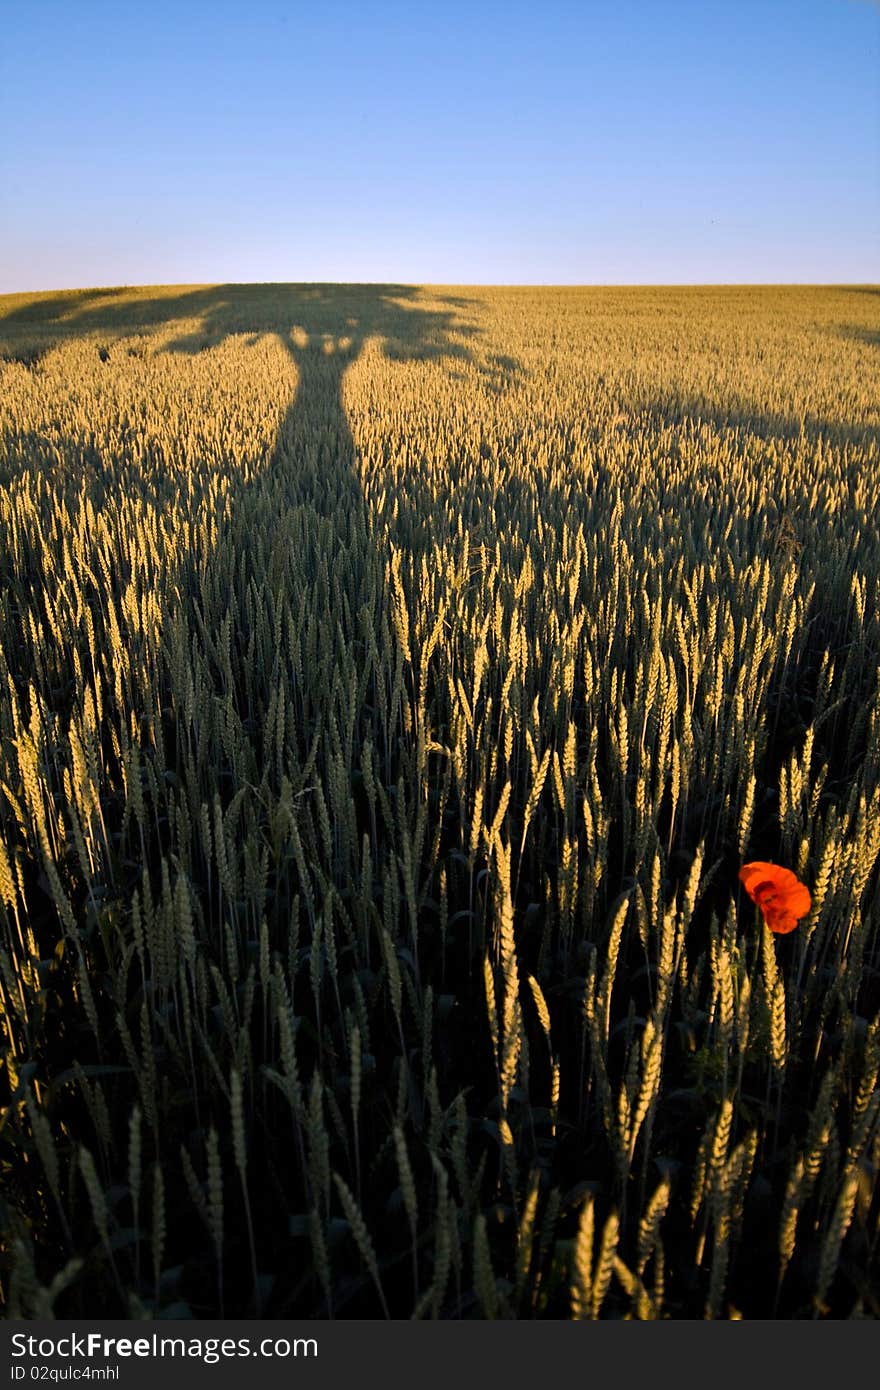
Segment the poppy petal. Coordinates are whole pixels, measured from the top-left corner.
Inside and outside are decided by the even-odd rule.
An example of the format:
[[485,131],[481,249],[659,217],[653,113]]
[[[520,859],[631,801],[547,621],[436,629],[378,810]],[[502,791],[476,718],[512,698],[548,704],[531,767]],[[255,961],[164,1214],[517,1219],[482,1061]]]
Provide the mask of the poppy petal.
[[795,930],[798,924],[798,918],[791,913],[792,912],[785,912],[773,914],[772,919],[768,919],[767,923],[771,931],[777,934],[787,934]]
[[808,915],[811,909],[812,903],[811,894],[806,886],[798,881],[786,898],[786,908],[798,920]]
[[754,861],[741,867],[739,877],[751,899],[757,904],[767,925],[776,933],[785,934],[795,929],[799,920],[809,914],[812,903],[810,892],[793,871],[782,866],[763,861]]
[[750,896],[754,898],[755,891],[762,883],[774,883],[776,866],[766,862],[756,861],[740,867],[739,877]]

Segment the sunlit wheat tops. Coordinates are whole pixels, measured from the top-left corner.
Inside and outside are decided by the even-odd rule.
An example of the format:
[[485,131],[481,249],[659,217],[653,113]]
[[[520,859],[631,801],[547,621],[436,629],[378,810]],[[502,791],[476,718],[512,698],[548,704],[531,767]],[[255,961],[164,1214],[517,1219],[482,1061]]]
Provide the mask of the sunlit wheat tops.
[[2,1051],[3,1311],[9,1315],[449,1317],[876,1317],[880,1146],[880,549],[874,501],[880,487],[880,369],[877,290],[415,290],[400,286],[220,286],[0,299],[0,1047]]

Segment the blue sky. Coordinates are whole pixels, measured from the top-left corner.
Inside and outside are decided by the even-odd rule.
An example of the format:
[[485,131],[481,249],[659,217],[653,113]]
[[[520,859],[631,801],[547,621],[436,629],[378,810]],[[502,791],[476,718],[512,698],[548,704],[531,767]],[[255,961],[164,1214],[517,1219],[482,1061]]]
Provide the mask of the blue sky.
[[4,8],[0,56],[0,291],[120,284],[287,280],[471,283],[851,282],[880,280],[880,5],[866,0],[590,0],[577,2],[325,0],[319,3],[86,0],[29,0]]

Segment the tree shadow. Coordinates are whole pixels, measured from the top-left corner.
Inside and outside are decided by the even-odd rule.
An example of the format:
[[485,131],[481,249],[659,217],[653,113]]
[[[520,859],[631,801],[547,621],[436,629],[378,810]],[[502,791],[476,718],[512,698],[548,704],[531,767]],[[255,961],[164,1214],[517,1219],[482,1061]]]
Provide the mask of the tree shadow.
[[880,328],[872,328],[864,325],[844,324],[837,329],[838,336],[845,340],[858,341],[869,346],[880,347]]
[[[218,433],[217,458],[209,457],[203,437],[181,447],[176,426],[169,421],[166,452],[143,430],[125,447],[125,421],[109,435],[100,421],[59,422],[47,406],[45,435],[30,428],[4,434],[3,480],[45,493],[45,483],[64,491],[75,530],[92,527],[104,508],[114,530],[137,527],[155,538],[150,568],[137,576],[122,537],[102,559],[94,536],[83,535],[90,634],[80,627],[74,640],[79,651],[59,654],[47,711],[60,730],[69,727],[79,699],[70,663],[87,665],[89,648],[110,652],[120,640],[134,650],[145,640],[125,615],[126,595],[139,588],[161,612],[157,651],[144,651],[144,663],[160,674],[151,706],[133,683],[129,698],[142,729],[141,758],[155,764],[157,784],[181,777],[195,739],[178,675],[190,662],[212,706],[198,713],[210,730],[204,740],[225,749],[190,804],[216,789],[224,811],[245,782],[260,784],[267,766],[274,796],[283,781],[272,742],[273,713],[280,677],[277,655],[259,646],[259,608],[299,633],[305,654],[297,687],[282,695],[296,707],[293,765],[322,769],[328,728],[344,726],[352,665],[368,667],[370,651],[399,666],[388,560],[397,545],[411,583],[417,583],[421,563],[456,520],[477,544],[497,526],[489,477],[464,509],[455,488],[472,455],[445,459],[449,444],[441,433],[432,459],[415,458],[407,449],[405,413],[396,423],[393,458],[384,441],[366,460],[356,444],[345,398],[346,375],[367,349],[405,369],[433,365],[446,374],[476,375],[485,391],[501,393],[520,371],[516,360],[487,353],[469,315],[475,300],[392,285],[240,285],[141,292],[122,289],[44,296],[35,302],[11,303],[0,321],[0,354],[33,374],[65,372],[65,357],[51,358],[52,350],[73,344],[81,355],[75,370],[111,376],[121,355],[137,397],[150,395],[150,381],[136,381],[142,366],[176,357],[194,368],[164,377],[169,400],[202,389],[213,373],[229,387],[226,406],[246,416],[236,438],[246,435],[247,395],[274,394],[278,421],[240,451]],[[22,607],[45,587],[47,558],[36,533],[0,561],[0,574]],[[390,692],[379,698],[378,684],[396,679],[373,664],[370,689],[360,689],[349,738],[375,729]],[[157,876],[175,829],[161,793],[154,822],[158,838],[139,871]],[[223,916],[215,881],[195,863],[190,877],[209,928]],[[511,475],[506,513],[536,519],[540,496]],[[400,730],[385,722],[383,778],[392,791],[401,765]],[[368,393],[360,425],[382,437],[389,398],[373,400]],[[245,764],[226,754],[227,733],[234,718],[245,734]],[[108,734],[106,762],[119,789],[127,777]],[[26,702],[30,672],[12,662],[13,683]],[[126,815],[122,791],[108,792],[106,815]],[[262,355],[252,381],[237,343]],[[135,866],[118,896],[124,902],[138,888]],[[52,924],[53,912],[35,896],[34,917]],[[56,374],[47,391],[67,392],[67,382]],[[107,597],[118,604],[119,619],[107,617]]]
[[[447,361],[450,371],[477,360],[473,348],[479,329],[464,315],[474,302],[446,294],[429,309],[420,303],[420,290],[405,285],[266,285],[229,285],[145,294],[123,288],[16,297],[0,320],[0,359],[37,370],[54,348],[75,340],[95,339],[96,372],[109,356],[108,342],[130,338],[129,354],[167,352],[194,357],[240,335],[248,347],[269,336],[283,346],[298,374],[298,384],[279,427],[275,451],[264,460],[267,477],[310,426],[323,434],[325,472],[310,479],[315,488],[313,500],[329,512],[355,452],[341,393],[344,374],[355,363],[369,338],[378,340],[385,355],[394,362]],[[514,359],[487,357],[480,367],[491,389],[519,370]],[[151,336],[166,325],[173,329],[165,341],[150,347]],[[330,436],[337,447],[326,453]]]
[[[112,845],[105,880],[86,889],[76,867],[61,867],[82,940],[93,940],[105,913],[113,916],[126,943],[138,902],[160,900],[168,870],[188,883],[199,940],[208,960],[232,980],[261,927],[243,904],[253,852],[266,855],[264,906],[274,952],[287,952],[290,921],[322,918],[334,903],[355,914],[333,844],[349,797],[365,825],[361,743],[374,736],[383,794],[392,799],[407,759],[401,644],[396,642],[388,571],[391,544],[406,541],[409,567],[433,544],[426,501],[447,443],[441,428],[430,462],[407,450],[405,407],[395,421],[395,458],[383,457],[384,412],[396,409],[393,391],[374,398],[368,383],[360,408],[362,430],[378,444],[368,459],[358,447],[346,399],[346,376],[366,351],[416,375],[425,368],[477,377],[487,391],[500,393],[519,369],[514,359],[488,354],[471,319],[474,300],[391,285],[237,285],[165,291],[95,291],[0,304],[0,355],[32,401],[28,411],[11,411],[2,441],[3,485],[45,504],[44,516],[66,512],[82,602],[50,654],[40,692],[42,715],[61,742],[82,716],[83,678],[99,655],[98,688],[112,686],[114,654],[125,647],[127,669],[112,701],[113,713],[97,729],[101,813]],[[51,589],[63,542],[45,548],[37,525],[23,527],[0,561],[0,620],[20,632],[32,601]],[[41,957],[53,957],[59,920],[32,846],[22,838],[23,892]],[[276,840],[302,796],[330,831],[316,849],[300,823],[308,866],[293,865]],[[225,884],[211,855],[181,831],[181,815],[198,824],[199,809],[227,824],[233,867]],[[163,998],[162,964],[111,1002],[96,985],[102,1021],[116,1008],[135,1016],[143,994]],[[190,422],[203,392],[218,412],[215,457],[210,426],[185,440],[173,415],[176,399],[191,395]],[[12,695],[28,706],[33,662],[26,645],[8,651]],[[81,379],[104,374],[112,426],[102,419],[102,392],[84,410],[66,408]],[[164,383],[167,431],[134,419],[154,380]],[[311,1002],[299,1001],[310,1027],[306,1055],[339,1045]],[[128,603],[135,593],[158,614],[155,642]],[[396,873],[395,844],[380,844],[373,874]],[[48,796],[63,805],[62,774],[47,761]],[[384,491],[394,499],[378,523],[370,495]],[[439,483],[445,513],[455,507],[453,487]],[[141,533],[139,558],[126,545],[125,529]],[[244,804],[250,836],[232,834]],[[333,781],[340,765],[351,773],[352,787]],[[61,1055],[45,1065],[48,1076],[64,1071]],[[394,492],[413,464],[414,487]],[[114,373],[121,373],[127,390],[114,399]],[[259,417],[262,432],[247,440],[248,423]],[[339,737],[348,743],[349,759],[337,758]],[[303,932],[303,951],[320,948]]]
[[[255,393],[272,388],[280,409],[271,447],[248,443],[244,462],[220,440],[217,460],[163,455],[161,450],[126,451],[100,435],[101,421],[84,422],[82,433],[11,431],[4,437],[4,482],[21,472],[74,490],[99,510],[110,495],[138,498],[149,525],[159,524],[180,498],[192,521],[189,550],[158,555],[164,604],[163,629],[195,624],[206,587],[223,590],[230,605],[233,587],[246,588],[256,571],[250,561],[259,547],[270,546],[267,575],[276,595],[283,594],[294,569],[314,587],[312,611],[332,612],[351,641],[358,636],[359,610],[368,606],[377,625],[386,619],[387,534],[379,540],[364,487],[380,490],[394,480],[365,475],[344,399],[345,376],[368,346],[398,365],[436,364],[449,373],[477,373],[485,389],[499,393],[520,372],[516,360],[481,351],[479,330],[469,316],[475,300],[403,285],[229,285],[144,291],[121,288],[12,298],[0,320],[0,356],[34,373],[49,369],[52,350],[72,343],[95,360],[87,370],[112,372],[111,353],[125,351],[135,359],[170,355],[193,361],[238,339],[245,349],[274,348],[274,357],[265,359]],[[406,541],[414,568],[432,536],[425,509],[436,484],[416,465],[414,485],[395,512],[390,535]],[[237,367],[248,359],[236,356],[230,367],[218,357],[219,374],[229,371],[230,409],[236,410]],[[18,556],[18,579],[30,574],[40,584],[42,556]],[[123,595],[130,576],[123,561],[109,581],[115,597]],[[284,358],[295,386],[285,401],[286,385],[270,382],[273,371],[284,377]],[[167,390],[186,395],[191,383],[176,373]],[[447,512],[455,506],[451,488],[439,485]]]
[[[267,337],[282,346],[296,373],[297,384],[279,424],[274,447],[247,481],[230,474],[226,503],[241,502],[255,483],[268,488],[280,504],[286,487],[290,503],[310,506],[324,518],[338,517],[341,502],[360,503],[356,451],[343,398],[343,380],[370,340],[376,341],[385,357],[396,363],[441,363],[454,378],[476,365],[486,389],[498,393],[519,374],[519,364],[511,357],[478,353],[479,330],[467,315],[475,301],[447,294],[427,301],[420,290],[406,285],[228,285],[145,293],[121,288],[15,297],[0,321],[0,359],[38,371],[52,350],[68,342],[94,339],[96,372],[109,360],[109,343],[129,339],[129,355],[169,353],[195,357],[239,336],[248,348]],[[22,467],[47,465],[46,441],[31,432],[27,438],[6,440],[7,458]],[[99,483],[105,472],[98,450],[79,460]],[[140,482],[157,504],[168,480],[140,478]],[[156,345],[153,335],[167,326],[170,334]]]
[[[789,442],[802,438],[813,447],[820,441],[837,445],[869,445],[880,441],[880,426],[873,424],[859,424],[823,417],[807,410],[799,414],[768,409],[738,396],[720,401],[709,396],[686,394],[673,390],[667,395],[634,405],[634,409],[653,429],[698,432],[705,426],[718,433],[732,432],[743,438]],[[876,337],[865,330],[858,330],[858,336],[869,342]]]

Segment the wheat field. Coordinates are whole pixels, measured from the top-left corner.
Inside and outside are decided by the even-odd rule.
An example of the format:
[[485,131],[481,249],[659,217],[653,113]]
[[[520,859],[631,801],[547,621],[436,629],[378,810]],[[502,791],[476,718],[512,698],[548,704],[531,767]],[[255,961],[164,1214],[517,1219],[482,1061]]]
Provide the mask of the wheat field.
[[[875,288],[473,289],[398,286],[233,285],[84,291],[0,297],[0,1228],[5,1316],[464,1318],[875,1318],[880,1316],[880,532],[880,292]],[[811,911],[789,935],[772,934],[738,880],[747,861],[783,864],[810,887]]]

